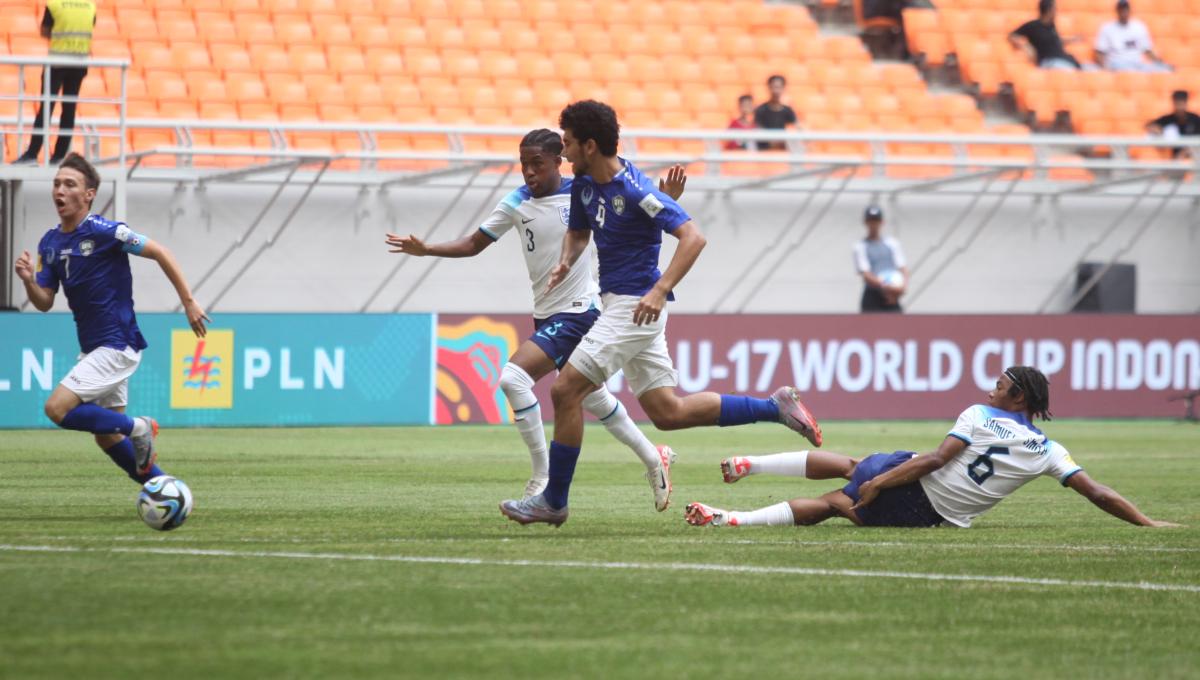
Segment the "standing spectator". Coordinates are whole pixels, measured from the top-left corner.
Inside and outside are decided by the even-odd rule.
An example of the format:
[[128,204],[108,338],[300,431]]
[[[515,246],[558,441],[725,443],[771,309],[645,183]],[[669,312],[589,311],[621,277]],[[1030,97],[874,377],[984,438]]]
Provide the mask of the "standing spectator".
[[1104,24],[1098,33],[1094,46],[1094,58],[1097,64],[1106,69],[1116,71],[1136,71],[1159,72],[1172,71],[1171,67],[1160,59],[1154,52],[1150,34],[1144,22],[1131,18],[1130,3],[1126,0],[1119,0],[1116,5],[1117,19]]
[[[1008,41],[1015,49],[1024,51],[1040,68],[1051,69],[1081,69],[1079,62],[1064,49],[1064,43],[1055,25],[1056,7],[1054,0],[1039,0],[1038,6],[1039,17],[1024,24],[1008,35]],[[1081,39],[1076,35],[1067,42],[1073,42]]]
[[[752,94],[743,94],[738,99],[739,116],[729,122],[728,129],[735,130],[755,129],[755,109]],[[744,141],[727,140],[723,145],[724,150],[744,150],[748,148],[748,143]]]
[[[1160,117],[1149,122],[1145,127],[1150,134],[1161,135],[1165,138],[1172,139],[1182,136],[1195,136],[1200,135],[1200,115],[1187,110],[1189,94],[1184,90],[1178,90],[1172,93],[1173,112]],[[1191,158],[1191,153],[1188,148],[1177,147],[1172,150],[1172,158]]]
[[[96,6],[92,0],[48,0],[40,28],[41,35],[49,40],[49,56],[54,57],[71,57],[83,60],[91,54],[92,34],[96,19]],[[48,66],[43,70],[41,93],[46,91],[46,79],[49,78],[49,95],[54,96],[60,93],[66,97],[77,97],[88,70],[86,66]],[[77,105],[75,101],[63,101],[58,136],[49,164],[58,164],[65,158],[70,149]],[[43,144],[45,131],[32,134],[29,147],[18,159],[16,163],[36,163]],[[35,117],[35,125],[44,130],[48,130],[55,103],[42,101]]]
[[853,251],[856,269],[864,281],[864,287],[861,299],[861,311],[865,313],[872,312],[902,312],[898,299],[905,291],[908,278],[908,271],[903,251],[898,241],[891,237],[882,237],[883,211],[878,205],[869,205],[864,214],[864,221],[868,231],[866,238],[856,243]]
[[[772,130],[782,130],[797,124],[797,116],[792,108],[783,103],[782,97],[786,87],[786,79],[781,75],[776,74],[769,77],[767,83],[771,99],[757,107],[754,111],[754,121],[755,127]],[[787,144],[782,141],[761,141],[757,143],[759,150],[787,150]]]

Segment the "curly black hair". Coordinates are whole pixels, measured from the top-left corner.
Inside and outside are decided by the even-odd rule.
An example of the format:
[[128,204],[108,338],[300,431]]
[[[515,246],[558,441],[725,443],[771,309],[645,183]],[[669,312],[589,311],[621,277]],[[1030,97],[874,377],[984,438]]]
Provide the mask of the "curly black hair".
[[552,155],[557,156],[561,155],[563,148],[562,140],[559,134],[548,129],[543,128],[533,130],[526,134],[522,139],[520,143],[520,147],[534,147]]
[[569,105],[560,113],[559,126],[564,130],[569,130],[579,143],[583,143],[590,139],[595,141],[601,154],[608,157],[616,156],[619,138],[619,125],[615,111],[609,105],[593,100],[582,100]]
[[1026,410],[1031,414],[1045,421],[1051,420],[1051,413],[1049,409],[1049,382],[1045,375],[1035,367],[1025,366],[1011,366],[1003,372],[1013,382],[1008,392],[1009,396],[1014,398],[1019,394],[1025,394]]

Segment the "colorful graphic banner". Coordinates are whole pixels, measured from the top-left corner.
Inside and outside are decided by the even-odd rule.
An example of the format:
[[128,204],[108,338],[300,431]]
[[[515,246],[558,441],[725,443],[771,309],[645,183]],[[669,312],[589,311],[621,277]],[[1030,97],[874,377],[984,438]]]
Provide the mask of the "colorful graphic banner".
[[[268,426],[370,424],[430,424],[432,420],[434,318],[430,315],[286,314],[216,314],[206,338],[197,338],[188,328],[183,314],[140,314],[137,321],[149,344],[130,383],[129,412],[154,416],[165,426]],[[52,427],[43,413],[43,402],[76,361],[79,350],[70,314],[4,314],[0,316],[0,427]]]
[[[818,417],[866,419],[952,418],[969,404],[981,402],[1003,368],[1014,363],[1039,366],[1051,379],[1051,410],[1061,417],[1178,417],[1184,413],[1183,403],[1171,399],[1200,388],[1200,316],[1076,315],[1049,316],[783,315],[672,315],[668,328],[669,348],[679,374],[679,393],[706,391],[765,395],[782,385],[796,385]],[[530,317],[510,315],[471,318],[478,327],[510,328],[522,342],[532,330]],[[638,420],[645,416],[619,375],[608,384]],[[545,419],[552,419],[549,375],[536,388]],[[496,366],[474,368],[474,374],[498,375],[502,360]],[[464,322],[468,317],[442,316],[441,326]],[[469,422],[506,422],[486,420],[481,412],[471,412]],[[502,400],[498,387],[481,389],[481,393]]]

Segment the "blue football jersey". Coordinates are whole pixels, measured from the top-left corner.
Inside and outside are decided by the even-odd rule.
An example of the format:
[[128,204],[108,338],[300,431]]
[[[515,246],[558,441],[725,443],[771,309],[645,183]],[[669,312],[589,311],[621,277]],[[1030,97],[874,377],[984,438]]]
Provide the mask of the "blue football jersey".
[[689,221],[690,217],[673,199],[658,190],[653,181],[624,159],[619,159],[624,167],[609,183],[599,184],[589,176],[578,176],[572,184],[569,229],[591,229],[597,247],[601,293],[642,296],[652,288],[661,276],[658,266],[663,231],[670,232]]
[[85,354],[101,346],[122,350],[128,346],[142,351],[147,345],[136,323],[132,293],[132,281],[128,253],[140,253],[146,242],[145,237],[132,231],[124,223],[112,222],[92,213],[74,231],[67,233],[56,227],[48,231],[39,242],[36,282],[39,286],[57,291],[61,283],[75,320],[81,349]]

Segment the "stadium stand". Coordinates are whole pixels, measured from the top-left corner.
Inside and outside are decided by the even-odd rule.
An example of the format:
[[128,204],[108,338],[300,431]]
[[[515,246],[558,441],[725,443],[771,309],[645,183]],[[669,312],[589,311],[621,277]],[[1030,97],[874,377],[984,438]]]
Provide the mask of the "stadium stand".
[[[1151,29],[1158,53],[1177,68],[1173,73],[1116,73],[1101,71],[1046,71],[1038,69],[1005,42],[1007,34],[1031,17],[1033,4],[1027,1],[981,2],[977,0],[939,0],[937,9],[905,9],[909,49],[932,65],[943,64],[950,55],[960,69],[963,82],[975,86],[982,97],[994,97],[1008,90],[1019,110],[1035,128],[1049,128],[1059,123],[1078,133],[1097,135],[1138,135],[1175,89],[1196,90],[1200,84],[1200,58],[1193,40],[1199,29],[1200,0],[1139,0],[1136,13]],[[1066,47],[1082,63],[1092,62],[1092,44],[1099,27],[1113,16],[1112,4],[1072,0],[1059,0],[1057,25],[1062,36],[1080,36],[1082,40]],[[1162,156],[1160,149],[1135,150],[1134,155],[1156,160]]]
[[[762,99],[762,84],[770,73],[784,73],[804,129],[985,132],[983,116],[967,97],[931,94],[913,66],[897,63],[875,64],[856,36],[821,35],[809,12],[800,5],[769,5],[757,0],[640,3],[634,12],[624,3],[574,3],[568,20],[559,3],[467,0],[274,0],[261,3],[227,0],[182,3],[121,0],[101,5],[94,49],[96,57],[129,57],[132,61],[128,89],[130,118],[146,117],[302,121],[420,122],[534,125],[552,123],[568,99],[588,97],[611,99],[628,127],[721,128],[726,124],[728,103],[749,89]],[[46,43],[36,35],[38,7],[2,4],[0,34],[14,53],[44,54]],[[90,78],[85,89],[94,96],[116,96],[115,78]],[[290,139],[299,148],[340,148],[339,140],[310,137]],[[543,46],[559,45],[579,35],[579,54],[556,52],[551,59]],[[866,153],[863,145],[815,145],[811,152]],[[130,139],[134,152],[158,141],[155,135],[139,134]],[[412,139],[392,138],[382,150],[412,148]],[[688,143],[660,142],[658,151],[687,151]],[[82,118],[112,114],[107,108],[81,111]],[[484,139],[485,149],[501,142]]]

